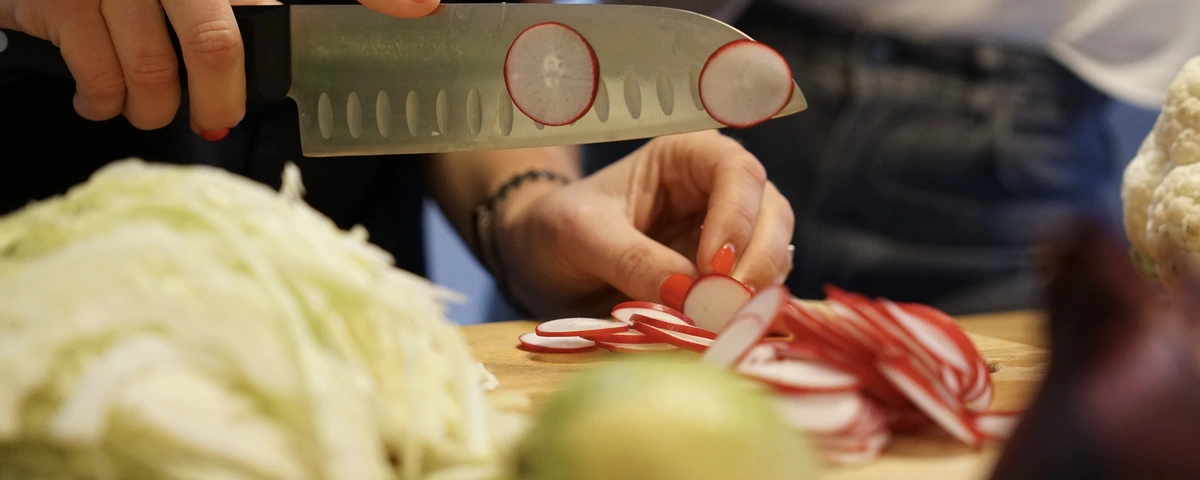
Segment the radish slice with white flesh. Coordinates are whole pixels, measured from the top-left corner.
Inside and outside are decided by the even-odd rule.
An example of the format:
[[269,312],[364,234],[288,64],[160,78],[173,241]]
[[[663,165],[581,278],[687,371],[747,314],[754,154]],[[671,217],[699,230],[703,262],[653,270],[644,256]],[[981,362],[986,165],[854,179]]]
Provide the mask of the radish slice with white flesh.
[[752,347],[760,341],[782,312],[789,296],[785,287],[775,286],[764,290],[749,300],[734,314],[733,319],[719,334],[715,342],[705,351],[702,360],[716,365],[727,366],[735,365]]
[[600,342],[624,344],[626,343],[635,344],[660,343],[659,341],[649,337],[642,333],[634,330],[612,334],[594,335],[582,336],[589,340]]
[[656,328],[676,332],[707,339],[715,339],[718,335],[714,332],[690,325],[680,323],[664,321],[639,314],[635,314],[629,318],[635,326],[639,323],[643,323]]
[[922,411],[952,436],[972,447],[978,446],[981,440],[971,424],[970,425],[961,405],[948,403],[936,391],[937,386],[930,383],[928,379],[923,378],[911,367],[897,361],[883,360],[878,363],[878,370],[898,389],[902,392]]
[[659,328],[650,325],[644,322],[635,321],[633,328],[649,337],[661,342],[694,352],[702,353],[712,344],[714,340]]
[[861,385],[860,381],[854,376],[831,367],[817,363],[797,360],[777,360],[751,364],[742,363],[738,370],[741,374],[769,384],[780,390],[793,393],[822,393],[856,391]]
[[610,313],[615,319],[623,323],[631,325],[633,324],[632,316],[638,315],[666,322],[675,323],[683,325],[695,325],[694,321],[686,316],[684,313],[664,305],[648,302],[631,301],[619,304],[612,309]]
[[629,325],[619,322],[595,318],[575,317],[552,320],[539,324],[535,330],[538,335],[544,337],[556,337],[600,335],[620,333],[629,330]]
[[743,284],[734,278],[717,274],[709,274],[695,281],[685,297],[683,313],[699,327],[714,332],[720,331],[729,323],[733,316],[753,295],[749,289]]
[[866,399],[856,392],[843,392],[841,393],[785,395],[776,397],[775,404],[786,424],[791,428],[815,435],[835,435],[852,427],[865,412],[867,406]]
[[866,439],[860,448],[845,450],[833,449],[825,450],[820,453],[821,458],[827,462],[837,465],[844,466],[856,465],[868,462],[877,459],[890,442],[891,438],[891,434],[885,430]]
[[746,128],[769,120],[781,111],[792,98],[794,87],[791,69],[780,54],[767,45],[747,39],[739,39],[726,44],[719,48],[710,56],[699,75],[698,91],[701,102],[711,117],[721,123],[734,128]]
[[599,68],[597,58],[591,46],[579,32],[561,23],[549,22],[531,26],[520,33],[509,47],[504,64],[504,75],[507,91],[516,107],[535,122],[548,126],[559,126],[571,124],[586,114],[593,104],[599,85]]
[[596,342],[596,345],[609,351],[621,353],[648,353],[670,351],[679,349],[672,345],[663,343],[635,344],[625,344],[605,342]]
[[974,367],[968,360],[967,356],[961,347],[955,340],[951,339],[941,327],[936,326],[920,317],[912,314],[889,301],[883,301],[882,305],[890,315],[931,353],[957,371],[970,373]]
[[578,337],[542,337],[533,332],[529,332],[521,335],[519,339],[522,348],[531,352],[544,353],[576,353],[585,352],[594,349],[597,345],[595,342]]
[[976,415],[974,419],[974,425],[976,430],[989,439],[996,440],[1000,440],[1007,439],[1018,424],[1021,418],[1019,412],[989,412]]

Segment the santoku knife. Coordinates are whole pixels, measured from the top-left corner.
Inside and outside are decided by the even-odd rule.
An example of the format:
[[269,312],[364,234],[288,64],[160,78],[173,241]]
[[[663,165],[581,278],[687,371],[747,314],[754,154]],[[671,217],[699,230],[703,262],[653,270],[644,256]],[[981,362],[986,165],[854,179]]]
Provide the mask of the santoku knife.
[[[393,18],[356,5],[234,7],[246,48],[248,102],[290,99],[296,102],[303,155],[311,157],[428,153],[581,144],[635,139],[724,127],[706,111],[697,90],[701,71],[710,56],[725,44],[749,37],[726,24],[703,15],[669,8],[617,5],[515,4],[457,4],[440,6],[432,15],[414,19]],[[505,82],[506,52],[526,28],[548,22],[569,26],[591,45],[599,75],[591,106],[571,124],[559,126],[540,125],[515,106]],[[25,67],[47,73],[70,76],[54,45],[17,32],[0,30],[0,70]],[[774,118],[805,110],[806,101],[793,81],[790,99]]]

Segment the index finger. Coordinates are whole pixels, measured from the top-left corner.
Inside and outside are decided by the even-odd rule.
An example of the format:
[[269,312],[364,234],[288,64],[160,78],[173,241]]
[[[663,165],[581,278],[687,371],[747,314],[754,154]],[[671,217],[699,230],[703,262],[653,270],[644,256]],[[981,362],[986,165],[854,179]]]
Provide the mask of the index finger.
[[201,133],[222,132],[237,125],[245,114],[246,84],[243,46],[240,32],[229,0],[163,0],[162,4],[179,38],[184,62],[187,68],[191,118],[193,127]]
[[415,18],[424,16],[429,14],[440,4],[440,0],[359,0],[359,3],[368,8],[387,15],[403,18]]

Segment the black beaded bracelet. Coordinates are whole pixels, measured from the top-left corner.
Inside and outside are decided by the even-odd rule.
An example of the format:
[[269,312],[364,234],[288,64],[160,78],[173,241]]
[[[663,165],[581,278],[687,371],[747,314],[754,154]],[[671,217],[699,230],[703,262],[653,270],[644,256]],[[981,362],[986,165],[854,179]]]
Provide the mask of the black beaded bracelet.
[[497,235],[496,208],[507,196],[510,192],[531,181],[540,180],[549,180],[564,184],[571,183],[570,178],[549,170],[532,170],[513,177],[499,188],[485,203],[476,207],[473,214],[474,237],[480,259],[484,266],[492,275],[498,290],[508,303],[521,315],[531,320],[534,316],[516,300],[508,285],[506,271],[496,239]]

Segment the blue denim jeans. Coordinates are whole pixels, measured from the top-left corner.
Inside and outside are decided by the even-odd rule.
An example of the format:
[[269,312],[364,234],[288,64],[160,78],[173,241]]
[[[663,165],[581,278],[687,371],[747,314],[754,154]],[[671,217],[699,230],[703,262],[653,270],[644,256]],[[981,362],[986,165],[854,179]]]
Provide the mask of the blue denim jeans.
[[[819,299],[825,284],[897,300],[927,303],[958,314],[1038,307],[1040,297],[1037,248],[1045,232],[1066,216],[1084,212],[1116,222],[1120,219],[1119,183],[1126,159],[1118,159],[1104,114],[1111,100],[1041,53],[991,45],[922,45],[816,20],[760,0],[734,26],[785,55],[809,104],[809,110],[746,130],[727,131],[765,164],[771,179],[791,203],[796,213],[794,269],[787,283],[794,295]],[[593,169],[613,161],[638,145],[629,143],[590,146],[586,154]]]

